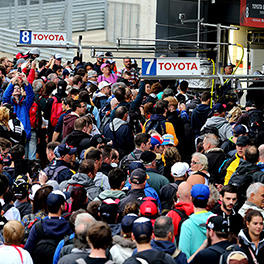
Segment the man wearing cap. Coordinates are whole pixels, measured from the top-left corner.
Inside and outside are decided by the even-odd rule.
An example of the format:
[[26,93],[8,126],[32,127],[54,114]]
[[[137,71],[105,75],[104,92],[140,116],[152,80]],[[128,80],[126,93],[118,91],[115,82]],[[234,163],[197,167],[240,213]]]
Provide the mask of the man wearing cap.
[[131,185],[131,189],[128,193],[126,197],[121,200],[119,204],[119,212],[123,212],[124,209],[126,204],[130,202],[140,202],[145,197],[151,197],[157,200],[158,205],[161,210],[161,205],[160,200],[156,191],[147,184],[146,186],[147,176],[147,175],[144,169],[139,168],[134,170],[133,170],[131,174],[130,175],[129,182]]
[[235,126],[232,129],[233,136],[226,140],[222,143],[221,148],[225,153],[226,154],[231,157],[232,156],[236,153],[236,146],[237,138],[240,136],[247,136],[248,130],[246,126],[244,125],[239,124]]
[[240,162],[240,160],[244,158],[245,152],[250,143],[250,141],[248,136],[239,136],[236,143],[236,149],[237,153],[232,157],[228,160],[224,161],[219,170],[221,177],[224,177],[224,185],[227,185],[229,182],[232,175],[236,170]]
[[176,162],[171,168],[171,174],[174,179],[174,182],[178,185],[179,185],[187,179],[188,175],[189,167],[188,163],[184,162]]
[[157,133],[158,134],[152,134],[151,137],[151,142],[150,140],[151,145],[150,150],[154,153],[156,154],[156,168],[159,173],[162,174],[164,173],[164,163],[162,159],[162,157],[164,150],[164,146],[162,145],[163,141],[163,138]]
[[[196,252],[192,259],[191,264],[202,264],[200,263],[206,264],[219,263],[220,258],[222,253],[224,253],[226,248],[232,244],[227,240],[228,236],[228,224],[226,220],[221,216],[211,216],[208,220],[207,224],[206,225],[207,232],[206,233],[207,239],[207,243],[204,243],[202,247],[198,250]],[[207,244],[207,249],[206,247]]]
[[93,102],[98,109],[102,109],[106,104],[110,95],[111,95],[111,88],[110,85],[112,84],[106,81],[101,81],[98,86],[99,91],[95,93],[93,98]]
[[[64,205],[66,198],[64,194],[60,191],[53,191],[47,196],[47,201],[48,217],[45,218],[33,225],[30,231],[29,236],[27,240],[25,245],[25,249],[29,251],[35,263],[52,263],[53,256],[56,248],[56,246],[53,247],[52,252],[48,252],[47,256],[47,249],[44,242],[45,240],[50,241],[52,240],[54,244],[58,244],[60,240],[64,238],[65,235],[70,235],[72,232],[68,221],[61,217]],[[51,247],[48,249],[51,250]]]
[[96,62],[93,66],[95,71],[97,72],[98,76],[102,74],[101,70],[100,68],[103,63],[104,59],[104,53],[102,52],[96,52]]
[[48,180],[55,180],[59,183],[63,182],[61,181],[69,180],[73,174],[73,173],[70,169],[73,158],[77,150],[77,148],[72,148],[66,144],[61,144],[54,149],[55,160],[44,169],[45,174],[46,173]]
[[74,66],[75,67],[73,71],[74,72],[74,76],[75,74],[76,76],[78,69],[83,68],[84,68],[84,67],[81,61],[81,58],[77,56],[76,55],[73,59],[72,63]]
[[232,136],[232,127],[229,122],[225,119],[225,113],[226,111],[223,105],[219,103],[218,103],[214,105],[212,109],[213,116],[207,119],[207,120],[201,129],[201,131],[206,128],[209,127],[215,127],[218,131],[221,141],[225,141],[226,140]]
[[97,81],[98,76],[96,71],[94,70],[89,70],[87,74],[88,74],[88,79],[87,86],[90,87],[88,86],[93,85],[97,86],[98,82]]
[[180,234],[179,243],[179,248],[187,255],[187,259],[195,253],[196,251],[202,244],[206,238],[206,229],[205,225],[209,216],[213,214],[205,209],[207,205],[210,193],[209,186],[202,184],[194,184],[191,190],[192,201],[194,206],[194,213],[187,220],[182,223]]
[[156,260],[159,263],[173,264],[175,263],[172,257],[168,254],[163,252],[164,251],[159,251],[155,249],[152,249],[151,244],[152,235],[153,229],[151,221],[147,218],[143,217],[140,217],[134,221],[132,229],[132,239],[135,240],[137,247],[137,253],[132,256],[125,261],[124,264],[148,263],[155,263]]
[[169,184],[169,180],[165,177],[162,175],[158,173],[156,166],[156,154],[151,151],[144,151],[141,155],[140,159],[142,160],[144,165],[146,169],[146,172],[148,176],[149,177],[147,181],[151,187],[155,189],[159,196],[159,192],[162,187],[167,184]]

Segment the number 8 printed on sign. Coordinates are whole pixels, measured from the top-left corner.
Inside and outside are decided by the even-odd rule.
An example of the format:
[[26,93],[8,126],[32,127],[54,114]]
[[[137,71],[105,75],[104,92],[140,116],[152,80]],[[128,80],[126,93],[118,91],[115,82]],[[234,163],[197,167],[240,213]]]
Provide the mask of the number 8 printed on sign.
[[19,43],[22,44],[31,44],[32,35],[32,31],[26,30],[21,30],[20,32],[20,36]]

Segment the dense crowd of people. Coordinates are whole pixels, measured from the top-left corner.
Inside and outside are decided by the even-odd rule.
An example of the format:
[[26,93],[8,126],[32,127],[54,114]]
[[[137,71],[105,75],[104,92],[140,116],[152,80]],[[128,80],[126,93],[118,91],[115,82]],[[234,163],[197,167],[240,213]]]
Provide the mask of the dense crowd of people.
[[[64,59],[59,53],[52,56],[49,61],[39,59],[40,49],[34,48],[25,54],[18,53],[12,62],[6,57],[0,58],[0,233],[0,263],[25,264],[86,264],[114,263],[118,264],[177,263],[261,264],[264,257],[264,233],[263,228],[264,206],[264,127],[262,91],[248,90],[246,97],[246,104],[243,108],[238,102],[241,94],[233,92],[228,81],[217,89],[213,99],[210,92],[190,93],[187,81],[144,80],[140,78],[140,69],[135,60],[127,57],[123,59],[124,68],[118,70],[110,52],[97,53],[96,63],[84,62],[77,56],[63,64]],[[227,65],[225,70],[232,73],[232,66]]]

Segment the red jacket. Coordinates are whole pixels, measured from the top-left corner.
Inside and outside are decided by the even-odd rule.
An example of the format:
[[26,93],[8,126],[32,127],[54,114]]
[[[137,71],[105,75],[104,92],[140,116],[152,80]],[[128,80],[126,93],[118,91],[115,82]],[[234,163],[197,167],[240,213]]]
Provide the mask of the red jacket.
[[[180,202],[179,202],[175,205],[175,209],[177,209],[185,212],[188,216],[190,215],[194,212],[194,208],[192,203]],[[178,226],[181,220],[181,218],[177,212],[173,210],[172,210],[168,212],[167,216],[171,217],[172,219],[173,224],[174,228],[174,235],[177,236],[178,234]]]

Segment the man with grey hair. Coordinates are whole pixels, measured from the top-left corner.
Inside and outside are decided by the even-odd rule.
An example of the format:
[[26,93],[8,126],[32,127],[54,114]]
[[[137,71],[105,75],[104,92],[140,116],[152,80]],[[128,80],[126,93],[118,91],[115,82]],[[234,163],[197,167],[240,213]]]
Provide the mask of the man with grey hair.
[[154,226],[154,233],[155,237],[156,238],[151,241],[151,247],[154,249],[167,253],[173,257],[176,263],[187,263],[187,259],[185,254],[180,250],[176,248],[175,244],[173,243],[174,235],[172,219],[170,217],[166,216],[160,216],[160,217],[156,219]]
[[239,214],[243,217],[244,217],[248,209],[252,209],[260,211],[264,218],[264,184],[259,182],[255,183],[254,183],[249,186],[246,193],[247,199],[246,201],[241,208],[240,207]]
[[224,184],[224,179],[220,177],[219,168],[222,164],[226,158],[225,155],[224,151],[220,148],[218,147],[219,143],[219,138],[214,134],[209,133],[211,134],[206,134],[203,140],[203,144],[204,154],[207,157],[208,161],[208,171],[210,175],[210,183]]
[[73,244],[67,245],[64,246],[61,251],[60,254],[59,264],[69,264],[74,263],[77,259],[86,257],[90,252],[90,249],[88,244],[86,240],[87,232],[92,223],[96,221],[93,216],[88,213],[81,213],[76,216],[75,225],[75,235]]

